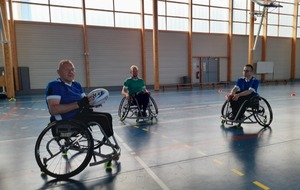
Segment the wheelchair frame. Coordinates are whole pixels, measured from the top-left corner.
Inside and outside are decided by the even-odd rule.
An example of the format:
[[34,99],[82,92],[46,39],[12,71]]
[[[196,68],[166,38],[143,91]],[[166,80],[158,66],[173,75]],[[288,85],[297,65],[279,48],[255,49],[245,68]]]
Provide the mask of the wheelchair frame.
[[35,146],[35,155],[36,161],[42,172],[43,173],[58,179],[66,179],[76,175],[85,169],[87,165],[93,166],[104,163],[107,170],[111,169],[112,160],[118,161],[121,153],[121,150],[114,136],[108,137],[105,133],[100,124],[91,121],[88,126],[81,122],[76,120],[70,120],[66,121],[56,121],[48,124],[48,126],[42,131],[37,140]]
[[146,117],[139,116],[139,113],[141,113],[141,109],[137,100],[135,97],[131,96],[129,100],[127,100],[124,96],[122,99],[119,106],[118,113],[119,118],[120,116],[120,121],[124,121],[126,118],[131,119],[136,119],[136,122],[139,122],[139,120],[152,120],[157,117],[158,111],[157,105],[153,98],[150,95],[149,98],[149,102],[147,108],[148,113]]
[[[268,127],[272,123],[273,117],[273,113],[270,105],[266,99],[258,95],[253,97],[249,100],[244,101],[240,107],[237,114],[236,113],[236,117],[233,121],[228,118],[231,113],[232,113],[232,109],[229,101],[227,99],[224,103],[221,110],[221,120],[222,124],[227,123],[225,124],[233,125],[233,123],[238,123],[239,127],[242,123],[254,124],[252,123],[258,123],[262,126],[264,127]],[[241,120],[236,120],[241,110],[245,105],[247,101],[250,101],[250,106],[247,106],[245,111],[244,118]]]

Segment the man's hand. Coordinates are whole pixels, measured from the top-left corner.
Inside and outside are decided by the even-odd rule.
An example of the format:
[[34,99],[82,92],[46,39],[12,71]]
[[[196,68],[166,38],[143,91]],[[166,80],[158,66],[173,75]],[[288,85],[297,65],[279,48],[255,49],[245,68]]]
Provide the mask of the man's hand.
[[235,94],[232,98],[232,100],[237,101],[240,95],[239,94]]
[[233,97],[235,95],[230,94],[226,94],[225,97],[229,102]]
[[126,92],[125,97],[128,101],[130,98],[130,97],[129,93],[127,93]]
[[87,97],[83,97],[82,99],[77,102],[78,105],[80,109],[85,108],[83,107],[88,107],[89,105],[89,101]]

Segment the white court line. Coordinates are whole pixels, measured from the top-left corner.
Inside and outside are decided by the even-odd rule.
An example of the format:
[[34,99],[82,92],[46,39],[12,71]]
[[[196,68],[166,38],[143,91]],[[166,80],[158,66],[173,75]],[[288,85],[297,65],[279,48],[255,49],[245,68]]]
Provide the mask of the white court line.
[[144,162],[140,157],[136,156],[135,157],[135,158],[144,168],[148,173],[157,183],[163,190],[169,190],[169,189],[163,182]]
[[163,121],[160,121],[159,124],[170,123],[174,123],[182,121],[189,120],[189,121],[192,120],[207,119],[211,118],[215,118],[219,117],[220,119],[220,115],[211,115],[207,116],[202,116],[192,117],[186,118],[188,117],[180,119],[175,119]]
[[[150,169],[147,165],[139,156],[135,155],[134,157],[146,171],[154,180],[163,190],[169,190],[168,186]],[[115,133],[114,135],[118,140],[125,148],[126,149],[131,152],[132,152],[132,150],[119,136]]]
[[162,108],[158,110],[161,111],[166,111],[171,110],[175,110],[177,108]]

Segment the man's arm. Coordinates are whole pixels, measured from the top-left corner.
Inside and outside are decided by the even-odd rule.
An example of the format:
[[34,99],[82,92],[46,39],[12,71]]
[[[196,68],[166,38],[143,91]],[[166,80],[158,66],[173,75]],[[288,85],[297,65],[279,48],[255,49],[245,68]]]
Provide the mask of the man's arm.
[[231,89],[230,94],[231,95],[237,94],[235,93],[237,92],[239,88],[236,86],[235,86]]
[[144,86],[143,91],[145,93],[149,93],[147,94],[151,95],[151,92],[147,90],[146,86]]
[[122,95],[127,99],[129,99],[130,96],[128,91],[126,87],[124,86],[123,85],[122,91]]
[[77,102],[73,102],[68,104],[60,104],[60,99],[49,99],[47,100],[48,104],[49,110],[52,116],[53,115],[58,115],[66,113],[79,108],[79,106]]

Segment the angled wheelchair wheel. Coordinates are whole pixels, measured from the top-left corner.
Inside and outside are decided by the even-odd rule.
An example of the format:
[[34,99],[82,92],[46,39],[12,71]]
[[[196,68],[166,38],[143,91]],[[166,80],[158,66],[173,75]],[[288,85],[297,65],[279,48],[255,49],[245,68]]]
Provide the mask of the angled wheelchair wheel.
[[262,97],[257,97],[257,101],[255,106],[251,109],[253,109],[254,116],[256,120],[260,125],[264,127],[268,127],[271,123],[273,119],[273,113],[270,105],[267,100]]
[[118,111],[118,116],[119,116],[121,121],[124,121],[126,118],[128,114],[130,107],[130,101],[129,101],[124,97],[123,97],[120,103]]
[[82,171],[89,163],[91,159],[93,152],[93,141],[92,136],[88,129],[82,125],[74,121],[60,121],[50,123],[41,133],[38,138],[35,145],[35,157],[36,161],[42,172],[46,174],[55,178],[62,179],[66,179],[76,175]]
[[149,100],[148,107],[149,115],[153,116],[151,117],[156,117],[158,113],[158,108],[156,103],[152,97],[150,96],[149,95]]
[[[230,114],[231,112],[232,114],[232,109],[229,101],[227,99],[222,106],[221,111],[221,115],[223,119],[226,119]],[[226,121],[222,120],[222,123]]]

